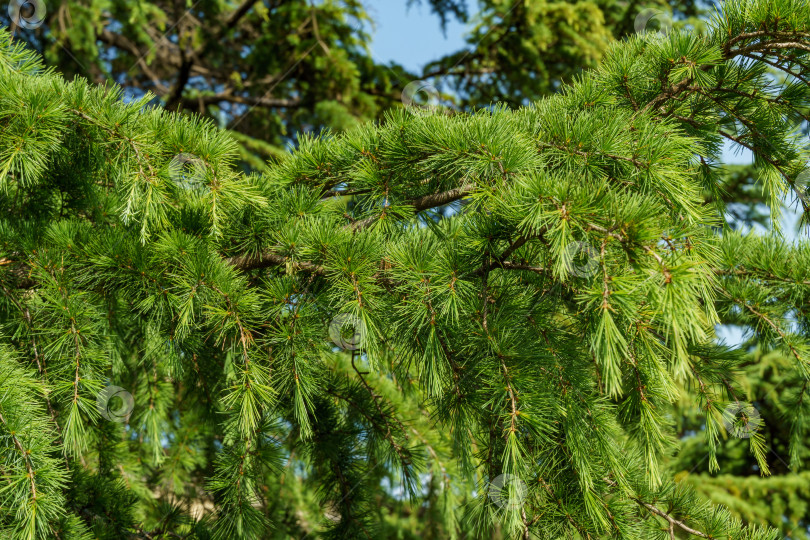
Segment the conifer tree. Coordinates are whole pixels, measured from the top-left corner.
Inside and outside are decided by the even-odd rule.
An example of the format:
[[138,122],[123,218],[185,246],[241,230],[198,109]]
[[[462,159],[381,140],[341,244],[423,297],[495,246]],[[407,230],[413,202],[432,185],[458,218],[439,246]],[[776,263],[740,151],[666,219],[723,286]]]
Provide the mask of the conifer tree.
[[711,472],[722,472],[743,444],[764,477],[770,473],[768,425],[747,401],[745,351],[715,343],[715,324],[735,319],[754,328],[760,348],[784,356],[784,417],[792,468],[800,469],[807,456],[809,245],[727,228],[720,155],[724,139],[752,151],[763,194],[775,213],[790,192],[807,208],[808,151],[794,127],[810,105],[810,5],[804,0],[732,0],[713,15],[705,32],[637,35],[610,48],[601,64],[556,95],[518,109],[501,107],[460,114],[412,106],[341,135],[303,138],[299,148],[259,175],[239,172],[237,142],[210,122],[149,106],[151,96],[126,101],[119,87],[64,80],[4,32],[0,46],[0,431],[0,531],[8,538],[568,538],[694,538],[777,539],[779,532],[744,521],[673,474],[678,407],[696,406]]
[[[276,0],[214,0],[186,3],[152,0],[134,4],[129,0],[65,0],[56,4],[39,0],[9,0],[9,10],[0,10],[0,25],[9,25],[15,36],[43,54],[47,65],[56,67],[65,77],[82,76],[93,82],[116,81],[132,96],[154,93],[154,101],[172,110],[190,111],[215,120],[220,126],[229,129],[239,145],[241,165],[262,171],[266,159],[282,153],[301,131],[346,130],[363,121],[376,120],[403,96],[421,99],[452,101],[461,109],[497,101],[522,104],[545,95],[586,67],[594,67],[610,40],[633,33],[639,17],[653,25],[671,23],[670,10],[684,22],[699,11],[693,1],[653,0],[644,3],[609,0],[565,0],[554,2],[515,2],[504,0],[408,0],[407,8],[433,11],[441,24],[419,32],[440,32],[451,20],[468,24],[469,35],[463,48],[434,61],[419,74],[393,62],[383,62],[372,54],[369,44],[373,32],[386,33],[392,29],[376,27],[375,14],[384,2],[353,0],[290,1]],[[415,35],[405,38],[403,47],[423,37]],[[426,79],[415,88],[407,85],[418,79]],[[431,88],[414,96],[412,90]]]

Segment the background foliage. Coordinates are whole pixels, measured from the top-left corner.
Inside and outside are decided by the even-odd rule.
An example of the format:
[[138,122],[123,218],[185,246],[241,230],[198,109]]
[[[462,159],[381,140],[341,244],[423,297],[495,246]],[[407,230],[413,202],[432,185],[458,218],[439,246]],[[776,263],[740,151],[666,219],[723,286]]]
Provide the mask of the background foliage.
[[[115,81],[137,98],[149,90],[163,107],[197,112],[231,131],[250,167],[261,168],[268,157],[277,156],[303,132],[318,132],[325,128],[341,131],[369,120],[380,119],[386,109],[399,104],[407,83],[423,78],[446,92],[443,97],[462,108],[486,106],[495,101],[523,105],[553,91],[585,67],[594,67],[611,39],[633,34],[635,18],[644,9],[669,9],[661,0],[643,4],[610,1],[538,2],[423,0],[443,23],[453,18],[471,24],[467,47],[427,65],[422,73],[410,73],[397,63],[382,65],[373,58],[367,44],[374,25],[367,6],[356,0],[330,0],[315,2],[275,0],[260,1],[132,2],[116,0],[71,0],[39,9],[42,24],[30,29],[16,27],[16,34],[45,56],[46,60],[69,78],[76,74],[96,83]],[[672,2],[678,17],[695,16],[697,9],[692,2]],[[3,10],[0,22],[14,24]]]

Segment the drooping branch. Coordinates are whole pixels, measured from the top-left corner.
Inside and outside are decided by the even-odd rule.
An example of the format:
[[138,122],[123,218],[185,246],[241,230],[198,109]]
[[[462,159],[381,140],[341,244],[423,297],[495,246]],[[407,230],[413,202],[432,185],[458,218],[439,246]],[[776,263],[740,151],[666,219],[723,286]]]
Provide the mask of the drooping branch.
[[[431,194],[411,200],[407,204],[414,207],[416,212],[449,204],[458,200],[469,194],[473,191],[474,186],[470,185],[466,185],[443,192]],[[379,220],[382,216],[372,216],[358,221],[351,224],[351,228],[355,230],[360,230],[369,227]]]
[[635,497],[631,497],[635,502],[647,509],[654,514],[667,520],[671,526],[676,526],[688,533],[703,538],[712,538],[709,535],[695,529],[678,520],[662,510],[655,506]]
[[[286,257],[270,251],[266,251],[259,255],[247,255],[232,257],[227,260],[229,264],[239,269],[244,271],[275,266],[282,266],[286,265],[289,259]],[[306,262],[300,261],[294,263],[295,268],[318,275],[324,275],[325,271],[322,267]]]
[[[229,264],[243,271],[269,267],[286,265],[289,261],[288,257],[279,254],[271,250],[267,250],[257,255],[247,255],[231,257],[227,260]],[[447,191],[428,195],[411,200],[410,204],[417,212],[445,205],[460,199],[472,192],[474,186],[463,186]],[[318,275],[324,275],[325,271],[322,267],[309,262],[300,261],[293,263],[294,268]],[[380,216],[372,216],[362,220],[358,220],[346,226],[356,232],[371,226],[379,220]]]
[[224,102],[271,108],[292,108],[301,106],[301,99],[274,98],[263,96],[257,97],[246,95],[233,95],[230,89],[228,91],[211,95],[206,95],[190,98],[183,98],[183,103],[187,105],[206,105]]

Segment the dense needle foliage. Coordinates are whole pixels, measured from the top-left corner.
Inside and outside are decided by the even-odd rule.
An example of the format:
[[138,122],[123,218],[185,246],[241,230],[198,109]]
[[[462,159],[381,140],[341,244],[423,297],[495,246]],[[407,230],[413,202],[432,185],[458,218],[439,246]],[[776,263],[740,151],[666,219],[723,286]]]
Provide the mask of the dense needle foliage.
[[[661,14],[649,26],[669,23],[670,9],[681,24],[700,12],[693,0],[650,0],[646,1],[592,0],[517,1],[509,0],[406,0],[407,9],[433,12],[437,21],[404,38],[403,49],[422,40],[426,33],[439,33],[448,22],[465,23],[469,32],[464,47],[432,62],[420,73],[377,58],[368,46],[372,35],[402,30],[377,25],[379,11],[393,0],[212,0],[189,2],[162,0],[65,0],[57,2],[10,0],[11,8],[0,10],[0,25],[9,25],[15,37],[44,55],[46,65],[56,67],[65,77],[84,76],[91,82],[117,81],[128,95],[154,94],[153,102],[172,110],[190,111],[212,119],[230,132],[239,145],[240,158],[253,169],[263,170],[265,158],[279,154],[302,132],[343,131],[365,121],[381,119],[383,112],[409,94],[407,83],[426,78],[432,90],[418,93],[417,99],[444,100],[463,108],[499,101],[522,105],[549,93],[581,71],[596,64],[610,40],[635,33],[636,18]],[[22,22],[15,14],[29,15]]]
[[300,537],[719,538],[774,539],[778,532],[744,523],[675,480],[667,463],[678,439],[673,411],[686,394],[696,396],[710,469],[717,473],[728,440],[743,440],[764,476],[769,473],[767,432],[739,381],[745,351],[716,344],[715,324],[732,319],[754,327],[761,347],[779,350],[791,361],[784,368],[791,467],[799,469],[807,458],[809,245],[727,230],[718,163],[724,139],[749,149],[773,213],[787,192],[805,197],[808,153],[795,128],[810,103],[810,4],[797,0],[737,0],[724,4],[704,34],[643,34],[611,47],[600,67],[557,95],[521,109],[494,108],[463,115],[412,106],[342,135],[310,138],[260,176],[239,173],[236,143],[208,122],[147,106],[151,96],[124,103],[119,88],[64,81],[3,33],[0,48],[0,375],[0,523],[9,538],[231,538]]

